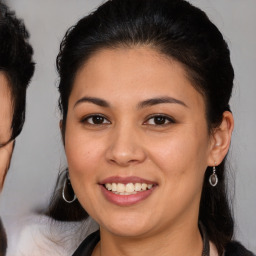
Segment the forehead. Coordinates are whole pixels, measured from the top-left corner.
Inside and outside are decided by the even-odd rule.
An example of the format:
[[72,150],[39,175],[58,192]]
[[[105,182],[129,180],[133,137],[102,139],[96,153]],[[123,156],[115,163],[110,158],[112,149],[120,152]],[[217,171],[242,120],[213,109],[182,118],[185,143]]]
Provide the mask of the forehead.
[[4,72],[0,71],[0,95],[4,96],[2,95],[6,94],[4,95],[9,95],[10,98],[11,91],[9,83],[7,76]]
[[140,97],[149,98],[156,96],[163,96],[169,93],[169,96],[176,97],[181,99],[190,97],[194,101],[202,100],[202,95],[197,92],[188,76],[186,70],[182,64],[164,55],[149,47],[135,47],[129,48],[105,49],[101,50],[92,55],[90,59],[85,62],[78,72],[75,78],[71,94],[71,98],[78,98],[82,96],[95,96],[114,99],[114,97],[124,100],[141,100]]
[[12,129],[11,130],[13,115],[12,98],[10,89],[7,78],[3,72],[0,72],[0,144],[6,143],[10,138]]

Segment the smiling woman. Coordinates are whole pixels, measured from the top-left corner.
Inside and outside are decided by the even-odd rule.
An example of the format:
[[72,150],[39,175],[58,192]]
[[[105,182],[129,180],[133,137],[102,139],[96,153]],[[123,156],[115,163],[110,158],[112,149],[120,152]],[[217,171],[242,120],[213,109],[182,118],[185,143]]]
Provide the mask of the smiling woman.
[[[85,216],[85,211],[99,224],[100,229],[85,239],[73,255],[192,255],[253,255],[240,244],[232,241],[234,224],[226,195],[225,180],[225,160],[230,144],[234,123],[229,104],[233,83],[234,74],[227,45],[218,29],[212,24],[204,13],[187,2],[182,0],[169,1],[163,0],[113,0],[108,1],[91,14],[81,20],[68,31],[61,45],[61,49],[57,59],[57,65],[60,78],[59,88],[60,96],[59,105],[63,115],[61,127],[68,164],[68,172],[64,183],[62,195],[64,200],[73,204],[65,206],[73,216]],[[50,214],[56,216],[52,207]],[[79,202],[74,202],[77,196]]]

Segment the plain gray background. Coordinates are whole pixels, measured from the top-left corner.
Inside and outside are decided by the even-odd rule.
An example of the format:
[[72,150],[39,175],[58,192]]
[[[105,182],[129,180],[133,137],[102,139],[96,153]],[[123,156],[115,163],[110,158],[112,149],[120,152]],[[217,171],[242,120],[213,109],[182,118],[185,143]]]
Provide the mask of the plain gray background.
[[[36,63],[36,71],[28,91],[27,104],[27,117],[23,132],[17,140],[12,162],[1,197],[0,210],[1,216],[16,219],[48,204],[56,179],[59,170],[66,166],[58,125],[59,121],[59,114],[57,106],[58,93],[56,87],[58,79],[55,64],[55,59],[58,52],[60,42],[67,28],[76,23],[79,19],[98,6],[103,0],[10,0],[6,3],[23,19],[31,35],[31,43],[34,48],[34,59]],[[229,155],[230,175],[229,181],[233,199],[236,224],[236,238],[242,242],[250,249],[256,252],[256,190],[255,186],[256,180],[256,134],[256,104],[255,100],[256,90],[256,0],[190,0],[190,2],[204,10],[221,31],[229,45],[231,52],[231,56],[236,76],[231,106],[235,119],[235,129],[233,135],[232,144]]]

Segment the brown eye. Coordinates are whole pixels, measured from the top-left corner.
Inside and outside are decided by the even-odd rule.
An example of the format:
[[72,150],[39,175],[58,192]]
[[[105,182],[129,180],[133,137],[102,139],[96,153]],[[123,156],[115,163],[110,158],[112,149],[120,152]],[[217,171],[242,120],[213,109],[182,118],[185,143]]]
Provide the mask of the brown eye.
[[162,116],[156,116],[158,117],[154,117],[154,123],[157,125],[161,125],[165,124],[166,120],[166,118]]
[[146,124],[158,126],[165,125],[169,124],[174,123],[173,119],[167,116],[161,115],[155,115],[157,116],[153,116],[146,121]]
[[83,123],[88,123],[92,125],[98,125],[107,124],[111,123],[103,116],[99,115],[92,115],[88,117],[86,117],[83,121]]
[[104,118],[101,116],[95,116],[90,119],[92,119],[92,123],[95,124],[100,124],[104,123]]

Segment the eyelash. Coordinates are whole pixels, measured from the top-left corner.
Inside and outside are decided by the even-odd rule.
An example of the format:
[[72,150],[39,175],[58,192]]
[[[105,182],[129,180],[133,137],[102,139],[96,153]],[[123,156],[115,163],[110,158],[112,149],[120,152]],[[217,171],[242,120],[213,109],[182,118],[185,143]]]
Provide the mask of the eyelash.
[[[146,122],[142,123],[144,124],[148,124],[149,125],[161,127],[169,125],[176,122],[175,121],[175,120],[169,116],[162,114],[154,114],[156,115],[151,115],[151,116],[147,118]],[[164,121],[163,123],[157,124],[156,122],[156,118],[160,118],[163,119],[158,121]],[[156,124],[150,124],[149,121],[153,119],[155,123]]]
[[[94,114],[92,115],[87,116],[83,118],[82,117],[81,123],[94,126],[96,125],[97,126],[109,124],[111,124],[111,122],[104,116],[100,114]],[[94,121],[96,121],[96,117],[97,118],[102,118],[103,122],[104,123],[93,123],[92,121],[96,122]],[[89,120],[91,119],[91,123]],[[94,119],[95,117],[95,120],[92,119]]]
[[[156,114],[149,116],[143,124],[143,125],[147,125],[161,127],[169,125],[176,122],[175,121],[175,120],[169,116],[162,114]],[[81,123],[93,126],[101,126],[111,124],[111,123],[104,115],[98,114],[94,114],[84,117],[81,121]],[[159,118],[160,123],[157,124],[157,122],[156,118]],[[102,121],[104,122],[98,123],[97,123],[97,119]],[[154,124],[153,124],[148,121],[153,120]]]

